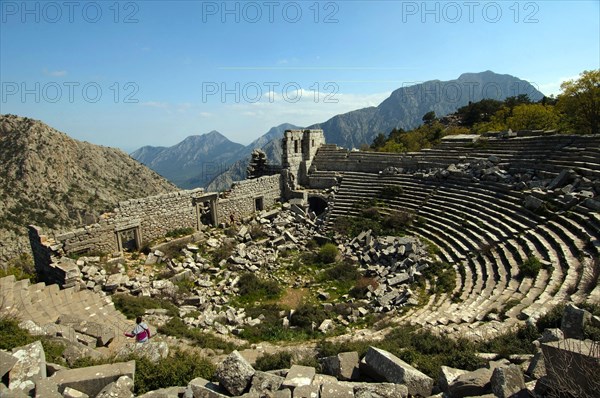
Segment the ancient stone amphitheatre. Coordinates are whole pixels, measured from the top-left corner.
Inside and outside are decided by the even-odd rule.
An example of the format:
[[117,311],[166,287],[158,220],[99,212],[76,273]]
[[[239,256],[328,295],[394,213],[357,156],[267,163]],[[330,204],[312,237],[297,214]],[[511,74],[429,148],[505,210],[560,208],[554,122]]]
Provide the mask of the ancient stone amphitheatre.
[[[420,152],[400,154],[351,151],[326,143],[322,130],[292,130],[284,133],[282,167],[267,166],[260,153],[254,153],[248,178],[224,193],[182,191],[122,202],[97,222],[63,234],[49,235],[33,225],[28,230],[40,283],[0,278],[3,312],[16,314],[33,333],[66,337],[71,355],[112,356],[127,348],[123,332],[133,328],[133,321],[115,309],[130,296],[169,300],[178,307],[168,309],[166,305],[143,309],[156,336],[152,353],[156,362],[171,345],[186,346],[188,350],[198,349],[192,334],[165,336],[173,329],[173,318],[189,330],[198,330],[224,339],[242,352],[216,356],[214,350],[199,346],[218,365],[213,384],[203,379],[146,397],[403,397],[448,394],[450,397],[539,393],[541,396],[557,391],[556,375],[573,376],[559,366],[580,355],[580,372],[599,370],[597,344],[583,339],[586,326],[598,327],[600,319],[571,305],[562,317],[562,330],[549,328],[541,339],[546,371],[542,374],[536,366],[542,354],[511,356],[512,365],[490,352],[481,366],[453,373],[453,368],[436,367],[439,381],[424,375],[429,370],[399,353],[406,361],[376,347],[369,348],[361,361],[358,353],[336,353],[319,362],[319,370],[329,375],[315,374],[315,367],[294,365],[289,370],[258,372],[246,360],[255,361],[259,355],[288,351],[316,356],[315,342],[327,338],[330,342],[385,341],[385,334],[413,325],[411,330],[429,330],[433,336],[467,339],[478,345],[520,328],[532,327],[559,305],[573,304],[591,306],[600,304],[600,135],[566,135],[545,131],[507,131],[488,135],[447,135],[438,146]],[[33,377],[18,376],[12,365],[1,368],[11,383],[21,377],[23,389],[39,396],[67,396],[73,389],[92,396],[130,396],[129,378],[134,378],[135,366],[130,361],[97,369],[59,370],[53,377],[45,369]],[[592,396],[595,386],[577,381],[567,389],[571,396]],[[586,345],[586,354],[574,354],[574,346]],[[220,347],[216,354],[226,354],[232,350]],[[291,333],[305,338],[284,338]]]

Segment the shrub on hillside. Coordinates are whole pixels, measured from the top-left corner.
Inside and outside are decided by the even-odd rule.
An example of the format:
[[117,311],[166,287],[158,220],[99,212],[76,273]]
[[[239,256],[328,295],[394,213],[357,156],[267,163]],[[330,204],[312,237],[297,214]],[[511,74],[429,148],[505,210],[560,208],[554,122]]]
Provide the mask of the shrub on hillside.
[[166,300],[140,296],[132,296],[125,294],[112,295],[112,299],[116,309],[120,311],[129,319],[134,319],[138,316],[143,315],[147,309],[166,309],[169,316],[177,316],[179,312],[178,308],[172,303]]
[[241,298],[247,301],[252,301],[264,299],[273,299],[278,297],[282,291],[281,287],[273,280],[265,280],[258,277],[253,273],[248,272],[241,275],[237,285],[239,292]]
[[273,354],[265,353],[256,359],[256,363],[254,368],[258,370],[265,371],[281,369],[289,369],[292,364],[292,354],[287,351],[281,351]]
[[329,264],[335,262],[339,254],[337,246],[331,243],[327,243],[321,247],[317,256],[317,260],[325,264]]
[[519,265],[519,277],[523,278],[524,277],[528,277],[535,278],[539,272],[542,268],[542,264],[539,259],[533,256],[529,256],[523,263]]

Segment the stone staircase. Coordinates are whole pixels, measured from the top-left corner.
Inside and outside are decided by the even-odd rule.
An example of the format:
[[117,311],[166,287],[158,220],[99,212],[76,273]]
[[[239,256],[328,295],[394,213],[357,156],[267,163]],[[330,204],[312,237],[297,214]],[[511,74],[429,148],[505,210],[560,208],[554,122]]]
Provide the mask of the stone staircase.
[[96,322],[113,330],[116,338],[106,347],[102,347],[101,351],[108,353],[117,352],[128,340],[122,334],[133,329],[134,323],[126,318],[123,314],[116,310],[110,296],[103,296],[89,290],[77,290],[73,287],[60,290],[58,284],[46,285],[42,283],[32,284],[26,279],[17,281],[12,275],[0,279],[0,314],[14,315],[21,320],[31,320],[51,334],[57,329],[53,326],[62,314],[74,316],[83,320]]

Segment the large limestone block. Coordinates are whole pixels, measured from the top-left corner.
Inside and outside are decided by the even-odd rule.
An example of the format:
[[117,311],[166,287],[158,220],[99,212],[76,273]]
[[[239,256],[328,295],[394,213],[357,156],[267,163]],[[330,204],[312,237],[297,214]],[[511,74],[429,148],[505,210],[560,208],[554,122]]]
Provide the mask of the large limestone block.
[[293,391],[293,398],[319,398],[319,394],[320,390],[319,386],[313,385],[304,385],[296,387]]
[[497,398],[508,398],[521,391],[526,388],[524,378],[520,367],[516,365],[510,365],[506,367],[501,367],[494,369],[491,379],[491,385],[492,391]]
[[354,390],[355,398],[406,398],[408,395],[408,389],[405,385],[390,383],[354,383]]
[[352,380],[359,380],[360,376],[359,365],[359,356],[357,352],[344,352],[346,353],[341,353],[335,356],[324,358],[323,363],[325,373],[334,376],[339,380],[343,380],[347,381]]
[[75,389],[93,397],[97,396],[103,388],[109,384],[117,381],[122,376],[127,376],[134,381],[135,369],[135,361],[130,361],[111,364],[94,366],[83,368],[62,370],[56,373],[52,378],[58,385],[61,392],[67,387]]
[[252,378],[251,383],[250,392],[264,394],[278,390],[283,382],[284,378],[280,376],[270,373],[260,371],[256,371]]
[[354,398],[354,389],[350,386],[339,383],[325,383],[321,385],[320,398]]
[[228,396],[226,391],[218,385],[199,377],[194,379],[188,383],[188,385],[184,395],[185,398],[227,398]]
[[490,369],[482,368],[475,371],[469,372],[459,376],[450,385],[448,391],[453,398],[459,398],[471,396],[479,396],[491,392],[490,380],[493,372]]
[[284,387],[288,387],[292,389],[298,387],[311,385],[316,373],[315,369],[311,367],[297,365],[293,365],[289,370],[287,375],[282,385]]
[[426,397],[432,394],[433,380],[429,377],[387,351],[382,350],[371,346],[364,357],[364,363],[368,369],[388,382],[407,385],[408,393],[412,395],[418,395]]
[[14,348],[11,353],[17,360],[9,372],[9,389],[13,390],[32,391],[37,381],[46,377],[46,362],[44,350],[40,340],[25,346]]
[[111,383],[102,389],[100,393],[95,398],[133,398],[133,393],[134,383],[132,379],[126,376],[122,376],[115,382]]
[[233,351],[219,366],[216,372],[216,376],[219,381],[221,386],[225,388],[229,393],[235,396],[240,395],[247,390],[255,372],[254,368],[244,359],[238,351]]
[[169,353],[168,345],[164,342],[148,341],[144,343],[128,343],[123,346],[117,355],[119,357],[125,358],[132,354],[149,359],[152,362],[157,362],[161,359],[167,357]]
[[564,310],[561,322],[561,330],[563,331],[565,338],[573,338],[583,340],[584,338],[584,329],[587,323],[591,320],[592,316],[590,312],[579,308],[572,304],[569,304]]
[[438,381],[438,385],[442,392],[447,392],[451,384],[460,376],[464,374],[468,373],[468,371],[454,368],[446,366],[441,366],[441,370],[440,375]]
[[186,387],[182,387],[178,386],[179,387],[170,387],[157,390],[148,392],[142,395],[138,396],[138,398],[179,398],[184,395],[185,391],[186,391]]
[[18,359],[9,353],[2,351],[0,351],[0,379],[1,379],[11,370],[13,366],[17,363]]
[[58,386],[51,379],[45,378],[46,379],[41,379],[36,382],[35,389],[35,398],[60,398],[64,397],[58,392]]

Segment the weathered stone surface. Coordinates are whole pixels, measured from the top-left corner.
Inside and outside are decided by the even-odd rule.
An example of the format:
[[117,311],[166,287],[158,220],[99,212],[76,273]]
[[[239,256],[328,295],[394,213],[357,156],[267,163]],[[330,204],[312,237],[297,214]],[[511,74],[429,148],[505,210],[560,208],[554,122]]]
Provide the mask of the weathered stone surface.
[[148,392],[137,397],[139,398],[178,398],[184,395],[185,391],[186,391],[186,387],[177,386],[179,387],[170,387],[157,390]]
[[224,398],[228,397],[226,390],[222,388],[222,387],[202,378],[196,378],[189,382],[184,395],[185,398]]
[[86,357],[90,357],[93,359],[98,359],[103,356],[98,351],[84,345],[78,342],[69,342],[64,352],[63,351],[63,356],[69,366],[73,366],[78,359]]
[[438,381],[438,385],[443,392],[447,392],[449,388],[450,384],[451,384],[461,375],[468,373],[468,371],[454,368],[446,366],[441,366],[441,370],[440,375]]
[[448,391],[453,398],[458,398],[472,396],[479,396],[491,392],[491,387],[490,382],[492,371],[486,368],[482,368],[475,371],[469,372],[459,376],[450,385]]
[[216,372],[216,376],[219,381],[221,386],[227,390],[231,395],[241,395],[249,386],[252,378],[255,372],[254,368],[240,355],[238,351],[233,351],[219,366]]
[[431,395],[433,384],[433,379],[424,374],[398,358],[389,352],[372,347],[370,347],[365,355],[364,360],[367,367],[374,373],[378,375],[386,381],[393,383],[406,385],[408,389],[408,394],[415,395],[427,396]]
[[18,359],[9,353],[2,351],[0,351],[0,379],[2,379],[10,370],[17,363]]
[[542,332],[542,336],[536,340],[540,342],[540,343],[544,343],[548,342],[557,341],[564,339],[564,335],[562,330],[557,328],[547,328]]
[[323,365],[325,373],[335,376],[339,380],[357,380],[360,378],[359,363],[359,356],[357,352],[344,352],[346,353],[341,353],[335,356],[329,357],[323,359]]
[[260,371],[256,371],[253,376],[251,382],[250,392],[260,393],[264,393],[267,391],[277,391],[280,387],[284,380],[284,378],[273,374]]
[[546,371],[545,366],[543,355],[540,349],[534,356],[531,361],[529,365],[526,373],[534,379],[538,379],[546,375]]
[[62,395],[58,391],[58,386],[51,379],[45,378],[46,379],[41,379],[36,382],[35,389],[35,398],[62,398]]
[[581,309],[572,304],[569,304],[564,311],[561,323],[561,330],[563,331],[565,338],[584,339],[584,327],[591,319],[591,313],[583,309]]
[[8,387],[12,390],[17,389],[25,391],[29,391],[33,389],[37,381],[46,377],[46,362],[43,347],[39,340],[25,346],[14,348],[11,353],[17,360],[9,372],[9,383]]
[[297,387],[311,385],[316,373],[315,369],[311,367],[297,365],[293,365],[289,370],[285,379],[281,386],[285,387],[289,387],[293,389]]
[[526,388],[524,378],[520,367],[516,365],[512,365],[505,367],[499,367],[493,370],[491,381],[491,388],[496,397],[501,398],[508,398]]
[[541,344],[547,376],[537,381],[544,379],[544,383],[555,389],[559,389],[563,391],[573,391],[577,396],[586,397],[596,397],[600,388],[600,381],[598,377],[598,369],[600,369],[600,351],[595,343],[590,340],[565,339],[560,341]]
[[127,356],[133,354],[140,356],[145,357],[151,361],[156,362],[162,358],[166,358],[169,353],[169,349],[167,344],[163,342],[148,341],[148,342],[142,344],[138,343],[128,343],[122,347],[117,356],[122,358]]
[[354,398],[354,389],[350,386],[339,383],[325,383],[321,385],[320,394],[320,398]]
[[289,389],[284,389],[282,390],[274,391],[273,398],[292,398],[292,391]]
[[95,398],[133,398],[133,392],[134,383],[132,379],[127,376],[122,376],[115,382],[111,383],[103,388],[100,392]]
[[60,325],[64,325],[72,327],[76,331],[96,339],[97,346],[107,346],[115,337],[115,333],[112,327],[95,322],[87,321],[72,315],[63,314],[58,318],[57,323]]
[[63,396],[66,398],[89,398],[89,395],[82,392],[73,388],[67,387],[66,387],[63,392]]
[[134,381],[135,369],[135,361],[131,361],[105,365],[101,365],[84,368],[63,370],[56,373],[53,377],[59,387],[59,391],[63,390],[67,387],[73,388],[91,396],[94,397],[107,385],[118,380],[122,376],[127,376]]
[[401,384],[387,383],[354,383],[354,390],[355,398],[404,398],[408,396],[408,390],[407,386]]
[[293,391],[293,398],[319,398],[319,394],[320,390],[319,386],[313,385],[300,385],[302,386],[295,387]]

